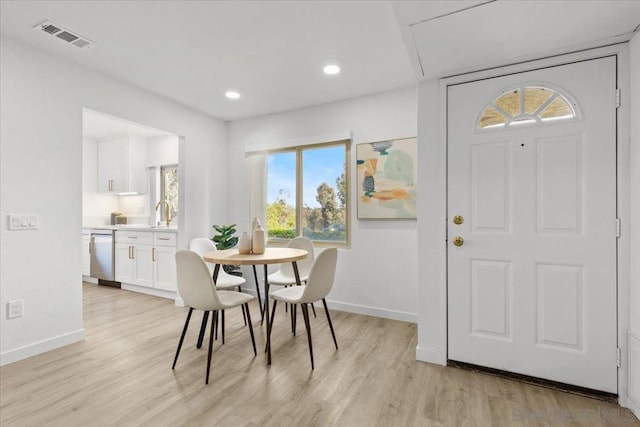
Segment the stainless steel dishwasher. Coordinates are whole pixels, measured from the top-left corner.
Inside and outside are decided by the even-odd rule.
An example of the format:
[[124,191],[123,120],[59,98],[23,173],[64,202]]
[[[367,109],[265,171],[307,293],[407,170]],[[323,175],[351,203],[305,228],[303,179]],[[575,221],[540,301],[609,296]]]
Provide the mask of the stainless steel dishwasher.
[[91,251],[90,266],[90,276],[98,279],[98,284],[120,287],[119,283],[114,281],[115,275],[115,254],[114,231],[108,230],[95,229],[91,231],[90,253]]

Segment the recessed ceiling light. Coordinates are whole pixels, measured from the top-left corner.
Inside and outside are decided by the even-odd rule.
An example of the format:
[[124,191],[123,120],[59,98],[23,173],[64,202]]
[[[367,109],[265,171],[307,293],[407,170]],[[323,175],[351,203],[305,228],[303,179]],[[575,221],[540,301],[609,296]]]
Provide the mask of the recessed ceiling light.
[[332,64],[333,65],[329,65],[325,66],[323,70],[325,74],[332,75],[338,74],[340,71],[340,67]]
[[227,91],[225,94],[226,97],[230,99],[238,99],[240,98],[240,94],[238,92],[232,91]]

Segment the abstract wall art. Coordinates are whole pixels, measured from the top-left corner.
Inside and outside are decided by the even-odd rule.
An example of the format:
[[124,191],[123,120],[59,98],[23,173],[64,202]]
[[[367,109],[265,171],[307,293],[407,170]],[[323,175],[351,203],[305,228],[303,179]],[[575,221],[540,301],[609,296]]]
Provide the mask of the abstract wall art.
[[359,219],[416,219],[417,150],[417,138],[411,138],[400,139],[358,144],[356,153],[357,161],[357,210]]

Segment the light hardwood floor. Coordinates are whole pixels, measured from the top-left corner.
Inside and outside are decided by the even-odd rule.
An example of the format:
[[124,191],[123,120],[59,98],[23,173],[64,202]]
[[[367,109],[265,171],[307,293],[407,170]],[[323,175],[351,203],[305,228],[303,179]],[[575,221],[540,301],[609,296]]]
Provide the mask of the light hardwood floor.
[[[413,324],[339,312],[331,312],[340,349],[335,352],[323,311],[318,309],[318,319],[311,319],[316,369],[311,371],[303,322],[299,321],[297,337],[291,337],[289,319],[282,310],[276,314],[273,336],[273,364],[268,368],[263,352],[253,357],[248,331],[243,327],[240,309],[227,311],[225,346],[214,345],[210,384],[205,387],[206,345],[199,350],[194,347],[201,314],[194,315],[176,369],[171,370],[174,353],[187,310],[175,307],[172,301],[84,283],[84,313],[86,340],[0,368],[0,426],[179,426],[263,426],[453,426],[640,425],[627,410],[613,404],[455,368],[437,366],[415,361],[416,328]],[[264,348],[265,332],[259,325],[259,310],[256,303],[251,306],[258,349]]]

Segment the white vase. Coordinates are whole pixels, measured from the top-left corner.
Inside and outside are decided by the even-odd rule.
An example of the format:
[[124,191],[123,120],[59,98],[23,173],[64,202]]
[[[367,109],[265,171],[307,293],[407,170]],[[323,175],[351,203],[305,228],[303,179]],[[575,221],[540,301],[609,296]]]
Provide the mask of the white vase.
[[239,254],[247,254],[251,253],[251,242],[249,238],[249,236],[247,232],[242,232],[238,244],[238,250]]
[[255,230],[260,225],[260,221],[256,216],[255,218],[254,216],[253,221],[251,221],[251,227],[249,230],[249,237],[252,241],[253,239],[253,230]]
[[259,221],[257,227],[253,230],[252,247],[252,254],[263,254],[265,251],[265,233],[261,226]]

